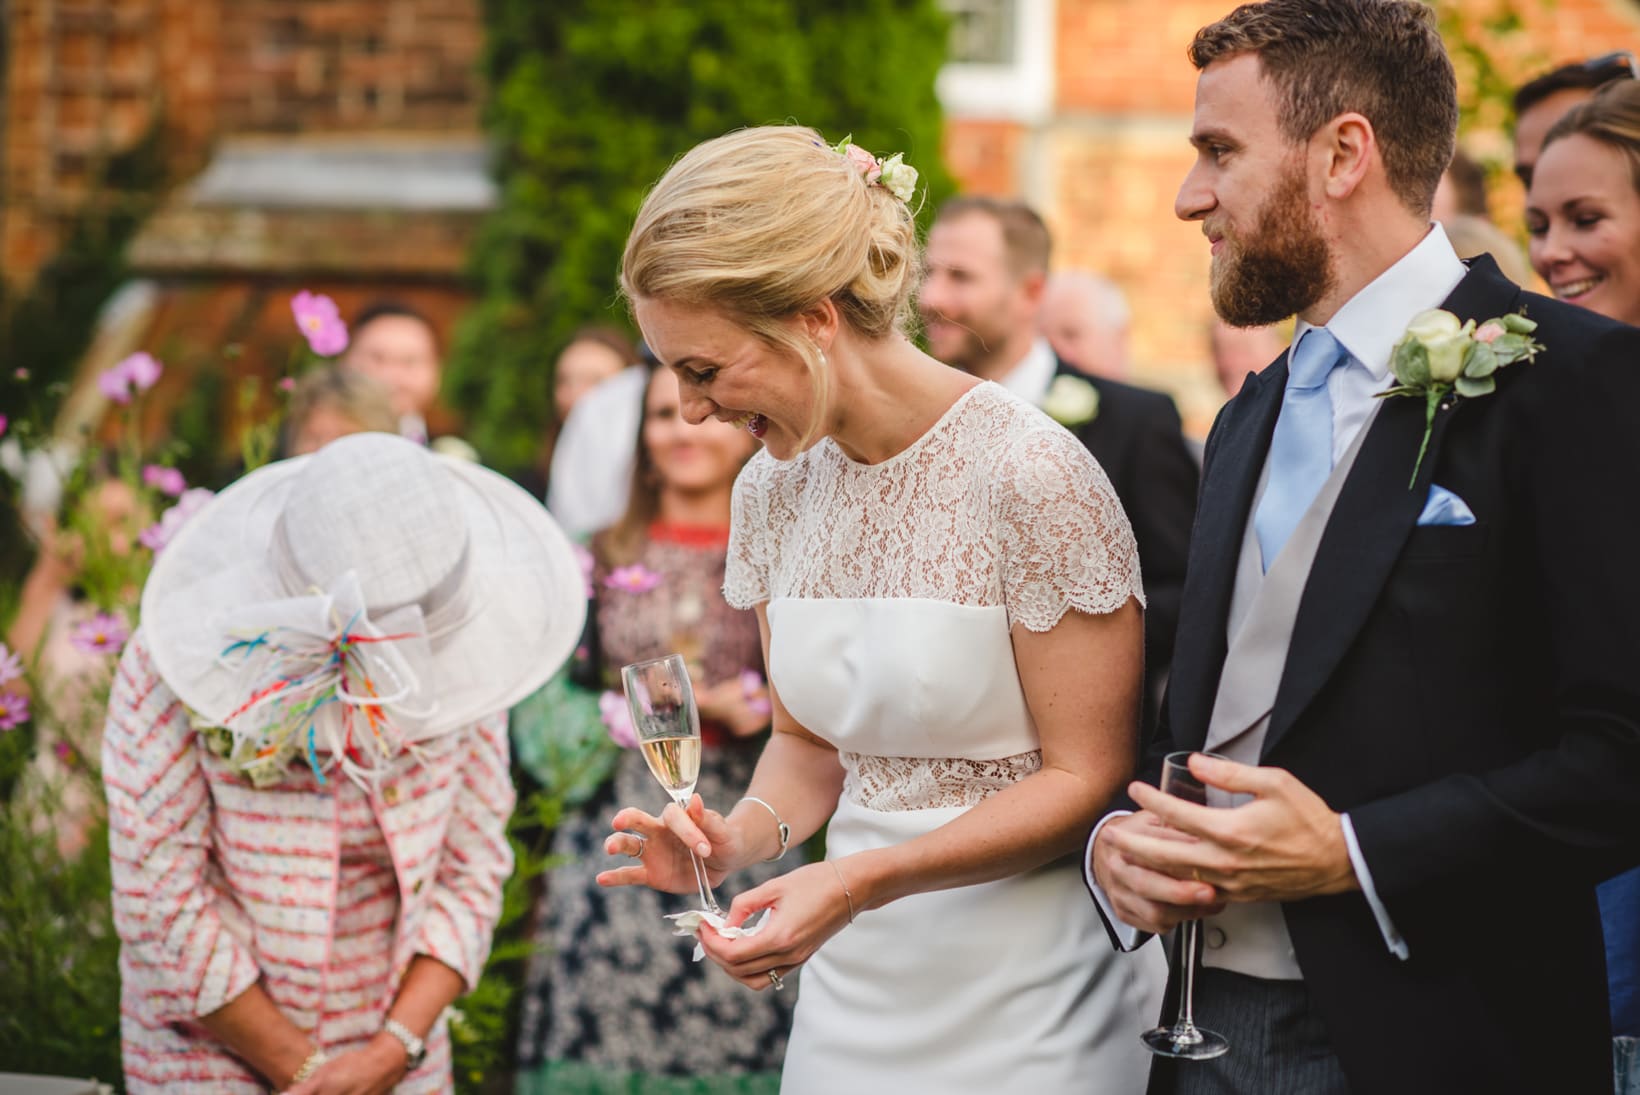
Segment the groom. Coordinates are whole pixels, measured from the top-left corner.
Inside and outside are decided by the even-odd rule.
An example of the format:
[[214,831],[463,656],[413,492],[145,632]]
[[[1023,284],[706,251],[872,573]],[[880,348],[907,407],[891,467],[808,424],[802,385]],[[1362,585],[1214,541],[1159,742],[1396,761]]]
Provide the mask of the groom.
[[[1455,77],[1426,7],[1414,0],[1266,0],[1199,31],[1190,54],[1200,72],[1192,139],[1199,155],[1176,200],[1181,218],[1199,221],[1211,245],[1213,303],[1232,325],[1266,324],[1297,312],[1294,346],[1224,408],[1208,442],[1164,725],[1127,800],[1089,838],[1088,880],[1118,946],[1205,916],[1196,1021],[1229,1037],[1230,1054],[1208,1062],[1159,1060],[1151,1079],[1157,1093],[1609,1093],[1612,1073],[1595,883],[1640,859],[1640,332],[1515,288],[1486,257],[1464,267],[1428,211],[1455,142]],[[1496,391],[1441,406],[1422,461],[1426,400],[1373,397],[1391,386],[1390,351],[1418,312],[1439,306],[1476,321],[1525,311],[1545,351],[1496,373]],[[1232,759],[1191,763],[1205,782],[1255,799],[1237,810],[1197,807],[1154,789],[1164,752],[1207,749]]]

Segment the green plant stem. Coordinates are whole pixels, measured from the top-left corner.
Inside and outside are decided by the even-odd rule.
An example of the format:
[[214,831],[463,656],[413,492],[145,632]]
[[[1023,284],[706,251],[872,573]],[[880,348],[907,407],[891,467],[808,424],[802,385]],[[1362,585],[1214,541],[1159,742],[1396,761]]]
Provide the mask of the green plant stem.
[[1408,485],[1409,491],[1414,487],[1431,439],[1434,419],[1441,403],[1449,389],[1445,386],[1432,384],[1426,393],[1426,426],[1413,472]]

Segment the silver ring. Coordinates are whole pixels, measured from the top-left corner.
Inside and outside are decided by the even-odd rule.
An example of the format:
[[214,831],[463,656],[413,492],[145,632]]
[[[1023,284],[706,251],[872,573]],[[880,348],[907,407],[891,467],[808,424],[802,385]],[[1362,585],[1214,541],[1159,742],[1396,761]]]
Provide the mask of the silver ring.
[[782,990],[784,986],[782,976],[772,968],[767,971],[771,984],[776,991]]
[[629,854],[632,858],[642,859],[647,848],[647,840],[641,835],[634,834],[639,842],[637,851]]

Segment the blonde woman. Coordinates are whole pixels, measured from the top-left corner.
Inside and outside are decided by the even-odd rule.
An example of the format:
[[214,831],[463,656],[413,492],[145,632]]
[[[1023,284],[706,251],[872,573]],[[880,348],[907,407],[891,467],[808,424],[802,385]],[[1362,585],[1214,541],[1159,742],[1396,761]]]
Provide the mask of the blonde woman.
[[774,731],[743,800],[652,814],[622,809],[605,848],[639,858],[599,880],[686,893],[693,885],[686,847],[705,854],[714,882],[778,855],[828,824],[828,858],[734,895],[728,925],[769,912],[757,933],[735,937],[702,928],[705,954],[749,989],[777,991],[795,968],[804,972],[781,1091],[1140,1092],[1149,1065],[1137,1035],[1157,1016],[1164,963],[1158,949],[1112,954],[1074,861],[1092,823],[1132,771],[1141,670],[1142,592],[1132,533],[1105,476],[1077,440],[1026,403],[920,353],[903,332],[919,264],[911,208],[914,172],[793,125],[745,130],[697,146],[663,177],[643,205],[623,256],[622,282],[648,345],[680,378],[684,418],[736,422],[764,443],[737,481],[725,592],[732,605],[756,608],[770,671]]

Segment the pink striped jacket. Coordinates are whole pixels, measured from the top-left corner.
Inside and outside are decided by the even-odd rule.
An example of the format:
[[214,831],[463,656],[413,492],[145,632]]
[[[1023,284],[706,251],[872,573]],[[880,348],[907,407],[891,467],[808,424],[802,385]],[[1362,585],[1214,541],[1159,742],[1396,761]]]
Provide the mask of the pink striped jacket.
[[[202,746],[180,701],[157,676],[140,629],[126,647],[112,692],[103,746],[103,770],[109,805],[115,924],[121,940],[123,1057],[129,1091],[263,1091],[262,1081],[195,1021],[236,998],[259,979],[280,1009],[305,1031],[342,1041],[374,1034],[412,957],[426,953],[461,974],[470,989],[481,975],[513,859],[504,829],[513,806],[504,713],[476,722],[459,744],[421,766],[404,759],[382,778],[368,802],[391,856],[398,897],[389,975],[379,986],[348,985],[350,964],[332,955],[341,836],[337,795],[320,785],[304,767],[279,786],[257,790]],[[401,1092],[444,1091],[451,1085],[448,1035],[442,1021],[430,1037],[427,1063],[398,1087]],[[356,1004],[354,1029],[333,1026],[339,999]]]

